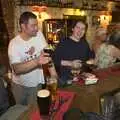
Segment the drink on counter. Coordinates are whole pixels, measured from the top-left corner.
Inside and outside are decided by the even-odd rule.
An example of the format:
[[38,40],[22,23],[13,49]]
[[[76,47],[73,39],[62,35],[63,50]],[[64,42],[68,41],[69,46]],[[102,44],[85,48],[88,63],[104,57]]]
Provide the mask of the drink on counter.
[[73,76],[78,76],[80,73],[80,69],[77,69],[73,68],[75,69],[72,68],[71,72]]
[[37,100],[38,106],[40,110],[40,115],[45,115],[43,116],[48,115],[49,115],[49,113],[51,102],[50,91],[46,89],[41,89],[43,90],[39,90],[37,93]]
[[57,92],[57,79],[55,77],[51,77],[47,79],[47,89],[50,90],[52,99],[53,102],[56,98]]
[[77,63],[73,63],[71,68],[71,72],[73,76],[78,76],[80,74],[81,70],[81,66],[82,66],[80,62],[75,62]]

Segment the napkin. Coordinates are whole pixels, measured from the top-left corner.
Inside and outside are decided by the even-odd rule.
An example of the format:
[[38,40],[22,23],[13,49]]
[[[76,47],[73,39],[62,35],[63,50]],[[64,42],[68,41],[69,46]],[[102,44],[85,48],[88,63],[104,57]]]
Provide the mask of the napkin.
[[[73,79],[73,83],[81,85],[86,85],[98,83],[96,82],[99,80],[97,76],[95,74],[89,73],[84,73],[82,74],[77,77]],[[75,79],[75,80],[74,81],[74,79]]]

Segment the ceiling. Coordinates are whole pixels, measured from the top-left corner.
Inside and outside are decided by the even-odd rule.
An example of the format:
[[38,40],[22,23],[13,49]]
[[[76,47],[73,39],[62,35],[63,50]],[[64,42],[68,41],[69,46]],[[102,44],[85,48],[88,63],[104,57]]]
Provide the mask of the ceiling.
[[107,11],[107,10],[114,11],[120,11],[120,0],[15,0],[16,5],[26,5],[24,6],[31,5],[29,6],[34,5],[45,5],[49,7],[56,7],[71,8],[78,8],[88,10],[97,10],[104,11],[102,10]]

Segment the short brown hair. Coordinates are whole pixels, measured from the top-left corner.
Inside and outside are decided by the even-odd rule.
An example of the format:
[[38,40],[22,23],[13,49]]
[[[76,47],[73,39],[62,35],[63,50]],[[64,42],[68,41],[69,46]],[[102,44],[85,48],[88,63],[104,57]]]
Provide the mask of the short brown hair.
[[23,24],[27,24],[29,19],[31,18],[36,19],[37,19],[37,16],[31,12],[25,12],[21,14],[19,21],[19,25]]

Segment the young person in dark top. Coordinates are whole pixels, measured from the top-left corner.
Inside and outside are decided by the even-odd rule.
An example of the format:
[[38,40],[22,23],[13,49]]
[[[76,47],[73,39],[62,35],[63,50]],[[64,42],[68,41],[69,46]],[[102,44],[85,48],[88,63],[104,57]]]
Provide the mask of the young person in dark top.
[[72,35],[60,41],[60,42],[57,46],[54,53],[53,58],[55,65],[57,71],[61,81],[66,82],[70,79],[70,72],[72,64],[77,61],[80,60],[84,62],[85,62],[91,58],[92,58],[92,53],[90,49],[89,45],[85,37],[85,36],[87,29],[87,24],[84,22],[80,20],[76,20],[78,21],[74,21],[72,25]]

